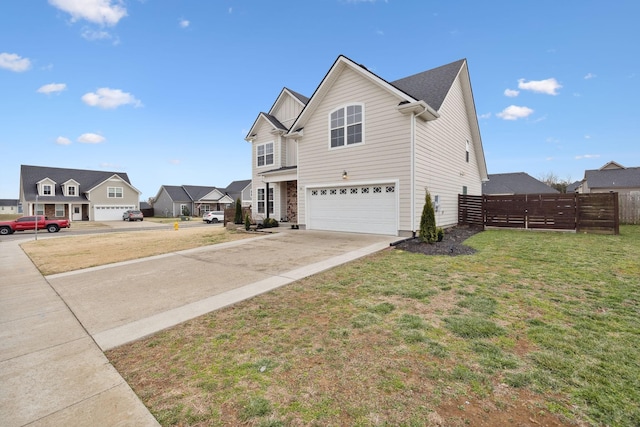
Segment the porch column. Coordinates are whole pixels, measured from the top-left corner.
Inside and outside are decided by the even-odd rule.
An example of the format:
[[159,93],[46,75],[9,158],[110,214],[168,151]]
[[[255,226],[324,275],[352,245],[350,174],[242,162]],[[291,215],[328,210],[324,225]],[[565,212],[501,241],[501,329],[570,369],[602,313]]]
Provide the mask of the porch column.
[[269,219],[269,184],[270,183],[266,182],[265,202],[266,218]]

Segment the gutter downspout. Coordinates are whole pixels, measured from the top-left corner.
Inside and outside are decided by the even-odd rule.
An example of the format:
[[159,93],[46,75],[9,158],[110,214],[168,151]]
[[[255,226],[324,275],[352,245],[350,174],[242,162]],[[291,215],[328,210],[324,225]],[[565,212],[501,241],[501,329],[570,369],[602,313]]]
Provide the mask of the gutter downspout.
[[412,112],[411,119],[411,156],[410,175],[411,213],[410,217],[411,219],[411,225],[413,237],[416,237],[415,216],[415,151],[415,126],[416,114]]

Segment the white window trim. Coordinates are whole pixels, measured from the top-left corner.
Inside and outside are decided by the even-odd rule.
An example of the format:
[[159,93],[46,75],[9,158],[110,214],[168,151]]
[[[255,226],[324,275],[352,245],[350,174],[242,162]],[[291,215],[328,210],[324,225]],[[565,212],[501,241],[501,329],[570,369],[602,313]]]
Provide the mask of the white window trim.
[[[66,196],[71,197],[77,197],[78,195],[78,186],[76,185],[68,185],[66,188]],[[70,190],[73,189],[74,193],[75,194],[71,194]]]
[[467,138],[466,143],[466,152],[465,157],[466,163],[469,163],[470,161],[470,142]]
[[[124,198],[124,188],[122,187],[107,187],[107,198]],[[113,190],[113,196],[110,195],[112,191],[110,190]],[[120,190],[119,192],[116,190]]]
[[[55,217],[64,217],[65,215],[65,205],[63,204],[55,204],[55,214],[54,212]],[[61,207],[61,211],[57,210]]]
[[[256,155],[255,160],[256,168],[271,167],[275,164],[275,143],[272,141],[263,143],[256,145]],[[271,163],[267,163],[267,158],[266,147],[271,144],[272,150],[272,159]],[[260,156],[258,153],[259,147],[265,147],[264,155]],[[264,158],[264,164],[260,166],[258,161],[259,157],[265,157]]]
[[[55,196],[55,186],[52,184],[42,184],[42,187],[41,196],[49,197],[50,196]],[[50,193],[48,194],[45,193],[45,189],[48,188],[50,189]]]
[[[329,112],[327,117],[328,135],[328,144],[329,150],[337,150],[358,146],[365,144],[365,119],[366,121],[365,107],[364,103],[358,102],[351,102],[335,108]],[[361,122],[362,128],[362,139],[360,142],[352,144],[347,144],[347,108],[350,106],[360,106],[362,118]],[[331,133],[332,129],[331,122],[331,115],[340,109],[344,110],[344,118],[345,122],[344,127],[345,131],[344,138],[344,145],[332,147],[331,142]]]
[[[265,198],[266,193],[266,189],[262,188],[258,188],[260,189],[257,189],[257,213],[260,214],[264,214],[266,211],[266,196]],[[261,202],[262,204],[262,210],[261,207]]]

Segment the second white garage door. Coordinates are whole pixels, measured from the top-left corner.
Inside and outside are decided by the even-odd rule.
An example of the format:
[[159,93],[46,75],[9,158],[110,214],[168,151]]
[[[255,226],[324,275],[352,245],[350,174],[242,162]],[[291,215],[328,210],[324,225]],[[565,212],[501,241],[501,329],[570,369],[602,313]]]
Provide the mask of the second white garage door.
[[122,216],[125,211],[131,209],[136,209],[135,206],[102,206],[96,205],[94,208],[94,221],[109,221],[122,220]]
[[385,184],[363,185],[312,188],[307,190],[308,213],[307,229],[397,235],[398,226],[396,185],[392,183]]

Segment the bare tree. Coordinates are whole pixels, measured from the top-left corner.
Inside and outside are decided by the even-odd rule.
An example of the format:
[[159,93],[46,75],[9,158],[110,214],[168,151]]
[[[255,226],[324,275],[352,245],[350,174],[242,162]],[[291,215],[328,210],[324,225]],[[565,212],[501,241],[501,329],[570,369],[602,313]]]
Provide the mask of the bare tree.
[[568,187],[572,182],[570,175],[565,179],[561,179],[556,173],[552,172],[548,172],[537,177],[540,181],[562,193],[566,193]]

